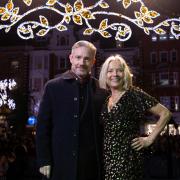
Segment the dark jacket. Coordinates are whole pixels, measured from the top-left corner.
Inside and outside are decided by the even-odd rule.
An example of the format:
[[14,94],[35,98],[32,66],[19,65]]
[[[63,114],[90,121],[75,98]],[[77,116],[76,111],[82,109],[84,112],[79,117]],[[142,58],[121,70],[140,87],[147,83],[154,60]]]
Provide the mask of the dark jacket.
[[[39,166],[50,165],[52,166],[52,180],[75,180],[77,175],[77,167],[78,147],[79,117],[80,119],[79,110],[79,96],[78,79],[74,77],[70,71],[67,71],[59,77],[55,79],[51,80],[46,84],[44,92],[40,106],[38,117],[37,132],[37,155]],[[97,154],[97,160],[98,164],[99,176],[100,178],[100,157],[102,153],[101,148],[102,140],[99,119],[101,108],[105,100],[107,93],[102,89],[98,88],[98,81],[91,77],[89,81],[89,87],[91,87],[91,96],[92,118],[94,131],[94,135],[93,133]]]

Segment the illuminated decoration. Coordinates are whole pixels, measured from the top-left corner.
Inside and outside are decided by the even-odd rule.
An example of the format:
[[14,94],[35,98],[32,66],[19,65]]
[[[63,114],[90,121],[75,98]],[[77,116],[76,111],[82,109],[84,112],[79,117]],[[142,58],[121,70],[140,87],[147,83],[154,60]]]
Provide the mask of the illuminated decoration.
[[[17,28],[17,34],[23,39],[33,39],[35,34],[38,36],[45,36],[50,30],[55,29],[61,32],[68,30],[67,25],[72,21],[77,25],[84,25],[86,28],[83,33],[85,35],[90,35],[96,32],[100,34],[105,38],[109,38],[113,36],[113,31],[115,31],[115,39],[119,41],[126,41],[130,38],[132,34],[132,30],[130,26],[122,22],[118,22],[110,23],[107,17],[119,17],[120,21],[124,20],[135,25],[144,31],[148,35],[151,33],[155,33],[159,35],[163,35],[166,33],[168,28],[170,32],[176,39],[179,39],[180,33],[180,18],[173,18],[164,20],[156,25],[154,25],[154,20],[161,15],[153,10],[149,10],[148,8],[142,0],[116,0],[118,4],[122,3],[123,7],[127,9],[133,4],[141,5],[140,6],[139,10],[135,11],[132,18],[122,14],[109,10],[111,9],[108,3],[103,0],[98,1],[92,5],[86,7],[82,0],[76,0],[72,5],[68,2],[65,4],[61,3],[60,0],[47,0],[45,4],[29,10],[22,14],[20,14],[20,7],[15,7],[13,0],[9,0],[5,7],[0,7],[0,14],[2,23],[7,22],[9,23],[5,24],[0,24],[0,30],[4,29],[7,34],[12,27],[16,25],[19,21],[23,21],[24,18],[33,13],[42,10],[49,10],[56,13],[60,17],[62,17],[61,21],[54,25],[50,25],[48,20],[45,16],[39,15],[39,21],[25,21],[20,24]],[[96,19],[98,15],[108,16],[99,23],[98,28],[94,27],[91,23]],[[32,4],[32,0],[22,0],[29,8]]]
[[34,116],[30,116],[28,119],[27,123],[29,124],[27,125],[35,125],[37,122],[37,118]]
[[8,91],[11,91],[16,85],[16,83],[14,79],[4,79],[6,80],[1,80],[0,83],[0,107],[5,106],[3,105],[7,105],[10,110],[14,110],[16,105],[15,104],[14,100],[9,97],[8,95]]
[[[167,125],[161,133],[162,136],[164,134],[168,131],[166,130],[170,131],[167,133],[170,135],[180,135],[180,126],[179,124],[177,128],[175,128],[173,124],[168,124],[170,125]],[[156,124],[147,124],[145,130],[147,132],[144,132],[148,135],[151,134],[154,129],[156,126]]]

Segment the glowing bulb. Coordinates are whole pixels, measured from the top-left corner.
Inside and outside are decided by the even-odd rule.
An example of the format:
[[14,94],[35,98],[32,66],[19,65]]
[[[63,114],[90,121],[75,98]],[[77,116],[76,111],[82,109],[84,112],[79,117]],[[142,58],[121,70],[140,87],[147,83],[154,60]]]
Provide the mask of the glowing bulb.
[[6,80],[1,80],[0,83],[0,107],[4,106],[2,105],[7,105],[9,109],[14,110],[16,106],[14,100],[9,97],[8,98],[7,90],[12,90],[16,85],[16,83],[14,79],[4,79]]
[[[94,4],[87,7],[86,8],[82,0],[76,0],[72,5],[69,1],[65,4],[61,3],[60,0],[47,0],[46,4],[42,4],[41,6],[27,10],[24,14],[20,14],[20,7],[15,7],[15,6],[12,0],[9,0],[5,7],[0,7],[0,13],[2,24],[0,24],[0,30],[4,29],[7,34],[11,29],[11,27],[15,26],[19,21],[23,22],[17,27],[17,33],[20,38],[25,39],[32,39],[36,36],[44,36],[51,30],[55,29],[59,31],[64,31],[68,30],[67,24],[68,24],[72,21],[77,25],[84,25],[86,28],[83,34],[86,35],[90,35],[94,33],[98,33],[105,38],[110,38],[115,34],[115,39],[119,41],[127,41],[132,35],[132,30],[130,26],[124,23],[117,20],[117,22],[109,23],[107,19],[108,16],[112,16],[120,18],[122,20],[128,21],[143,30],[149,36],[151,32],[159,35],[163,35],[167,33],[165,29],[168,27],[170,28],[170,32],[175,39],[179,39],[180,33],[180,18],[175,18],[167,19],[161,22],[154,26],[154,20],[161,15],[153,10],[149,10],[148,8],[142,0],[116,0],[117,4],[122,4],[125,9],[130,8],[132,4],[136,4],[140,9],[134,11],[134,17],[129,17],[118,12],[114,12],[107,2],[104,0],[99,0]],[[61,21],[54,25],[49,25],[48,19],[44,16],[40,15],[39,20],[23,21],[24,18],[30,14],[34,13],[40,10],[49,10],[54,12],[61,17],[63,17]],[[96,20],[98,15],[103,15],[107,17],[101,21],[98,28],[91,26],[91,20]],[[31,5],[33,0],[22,0],[29,8]],[[11,23],[3,24],[8,21]],[[115,31],[115,33],[111,34],[112,31]],[[96,10],[98,6],[100,10]]]

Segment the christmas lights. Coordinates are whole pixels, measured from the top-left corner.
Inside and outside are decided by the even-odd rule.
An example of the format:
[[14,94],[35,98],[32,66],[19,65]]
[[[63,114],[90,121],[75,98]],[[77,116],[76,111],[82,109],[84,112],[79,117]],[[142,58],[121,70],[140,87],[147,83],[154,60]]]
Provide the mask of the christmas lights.
[[[61,3],[60,0],[47,0],[46,4],[29,10],[22,14],[20,14],[20,7],[15,7],[13,0],[9,0],[5,7],[0,7],[0,13],[1,19],[0,30],[4,29],[7,34],[10,30],[10,29],[21,21],[27,16],[38,11],[43,10],[49,10],[55,12],[60,17],[62,17],[61,21],[54,25],[50,25],[47,17],[39,15],[39,21],[25,21],[20,24],[17,28],[17,35],[23,39],[30,39],[35,37],[34,33],[38,36],[45,36],[50,30],[55,29],[61,32],[68,30],[68,24],[72,21],[77,25],[84,25],[85,29],[83,35],[90,35],[96,32],[100,34],[105,38],[110,38],[115,34],[115,39],[121,41],[126,41],[130,38],[132,34],[132,30],[130,26],[125,23],[120,21],[124,20],[131,23],[135,25],[144,31],[148,35],[152,32],[157,34],[162,35],[167,33],[167,28],[169,28],[170,33],[177,39],[179,39],[180,33],[180,18],[173,18],[164,20],[156,25],[155,25],[154,20],[161,15],[153,10],[149,10],[148,8],[142,0],[115,0],[118,4],[122,3],[122,4],[125,9],[129,8],[132,4],[136,4],[140,5],[139,10],[134,11],[134,17],[129,17],[120,13],[108,10],[111,9],[108,3],[104,0],[100,0],[93,4],[87,7],[84,4],[82,0],[76,0],[73,5],[68,2],[65,4]],[[98,29],[91,24],[92,20],[96,20],[98,15],[106,16],[106,18],[100,21]],[[117,22],[109,23],[108,18],[110,16],[118,17],[120,20]],[[32,4],[32,0],[22,0],[29,8]],[[100,10],[96,10],[98,6]],[[115,31],[115,33],[112,32]]]
[[[175,128],[173,124],[168,124],[161,133],[162,136],[163,134],[167,133],[167,129],[168,130],[168,134],[171,135],[179,135],[180,133],[180,124],[179,126]],[[156,126],[156,124],[146,124],[145,134],[148,135],[150,135],[152,133]]]
[[14,100],[9,97],[8,94],[8,90],[12,91],[11,90],[16,86],[16,83],[14,79],[4,79],[6,80],[1,80],[0,83],[0,107],[5,106],[3,105],[7,105],[10,110],[14,110],[16,106]]

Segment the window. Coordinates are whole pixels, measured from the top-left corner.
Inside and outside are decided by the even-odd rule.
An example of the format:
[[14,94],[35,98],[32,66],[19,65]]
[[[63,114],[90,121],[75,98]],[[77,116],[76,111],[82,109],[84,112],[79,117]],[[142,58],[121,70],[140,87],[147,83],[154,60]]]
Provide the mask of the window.
[[33,68],[33,59],[30,59],[29,62],[29,69],[32,70]]
[[29,89],[33,90],[32,89],[32,78],[30,78],[29,81]]
[[17,70],[19,67],[19,61],[12,61],[11,63],[11,67],[13,70]]
[[179,96],[175,96],[174,99],[175,99],[174,104],[174,110],[177,111],[179,110]]
[[177,60],[177,51],[176,50],[172,50],[170,53],[170,56],[171,62],[176,62]]
[[162,35],[159,37],[160,41],[164,41],[168,39],[168,37],[165,33],[164,35]]
[[58,34],[57,37],[57,41],[56,45],[59,46],[60,44],[60,38]]
[[49,56],[47,55],[45,55],[44,60],[44,69],[48,69],[49,61]]
[[168,96],[161,96],[160,98],[160,102],[165,106],[170,109],[171,106],[170,101],[170,97]]
[[36,91],[41,91],[41,79],[39,78],[34,78],[33,90]]
[[157,40],[157,36],[153,35],[152,34],[151,40],[154,42],[158,41]]
[[160,62],[165,63],[168,61],[168,53],[164,51],[165,52],[160,52]]
[[69,56],[67,56],[66,59],[66,68],[70,69],[71,68],[71,64],[69,58]]
[[151,52],[150,56],[151,64],[155,64],[157,61],[157,53],[155,52]]
[[160,73],[159,75],[159,79],[160,85],[164,86],[165,85],[169,85],[169,73],[165,72],[166,73]]
[[152,73],[152,85],[156,85],[156,74],[154,73]]
[[178,77],[179,73],[177,72],[173,72],[173,85],[177,86],[179,83],[179,75]]
[[170,33],[169,38],[170,40],[174,40],[176,38],[171,34]]
[[59,56],[58,55],[57,64],[57,69],[62,69],[66,68],[66,61],[65,57]]
[[57,44],[56,42],[57,46],[64,46],[69,45],[69,36],[67,35],[66,37],[62,36],[62,37],[58,35],[57,36]]
[[179,96],[172,96],[171,99],[171,104],[172,110],[177,111],[179,111]]
[[65,68],[66,67],[66,63],[65,58],[61,57],[59,60],[59,69]]
[[42,60],[44,59],[43,56],[35,56],[34,59],[34,69],[42,69],[42,63],[43,61]]
[[61,42],[61,46],[66,45],[66,41],[65,37],[61,37],[60,44]]
[[69,35],[67,35],[66,38],[66,45],[69,45]]
[[170,85],[177,86],[179,85],[179,73],[177,72],[173,72],[169,74],[169,77]]

